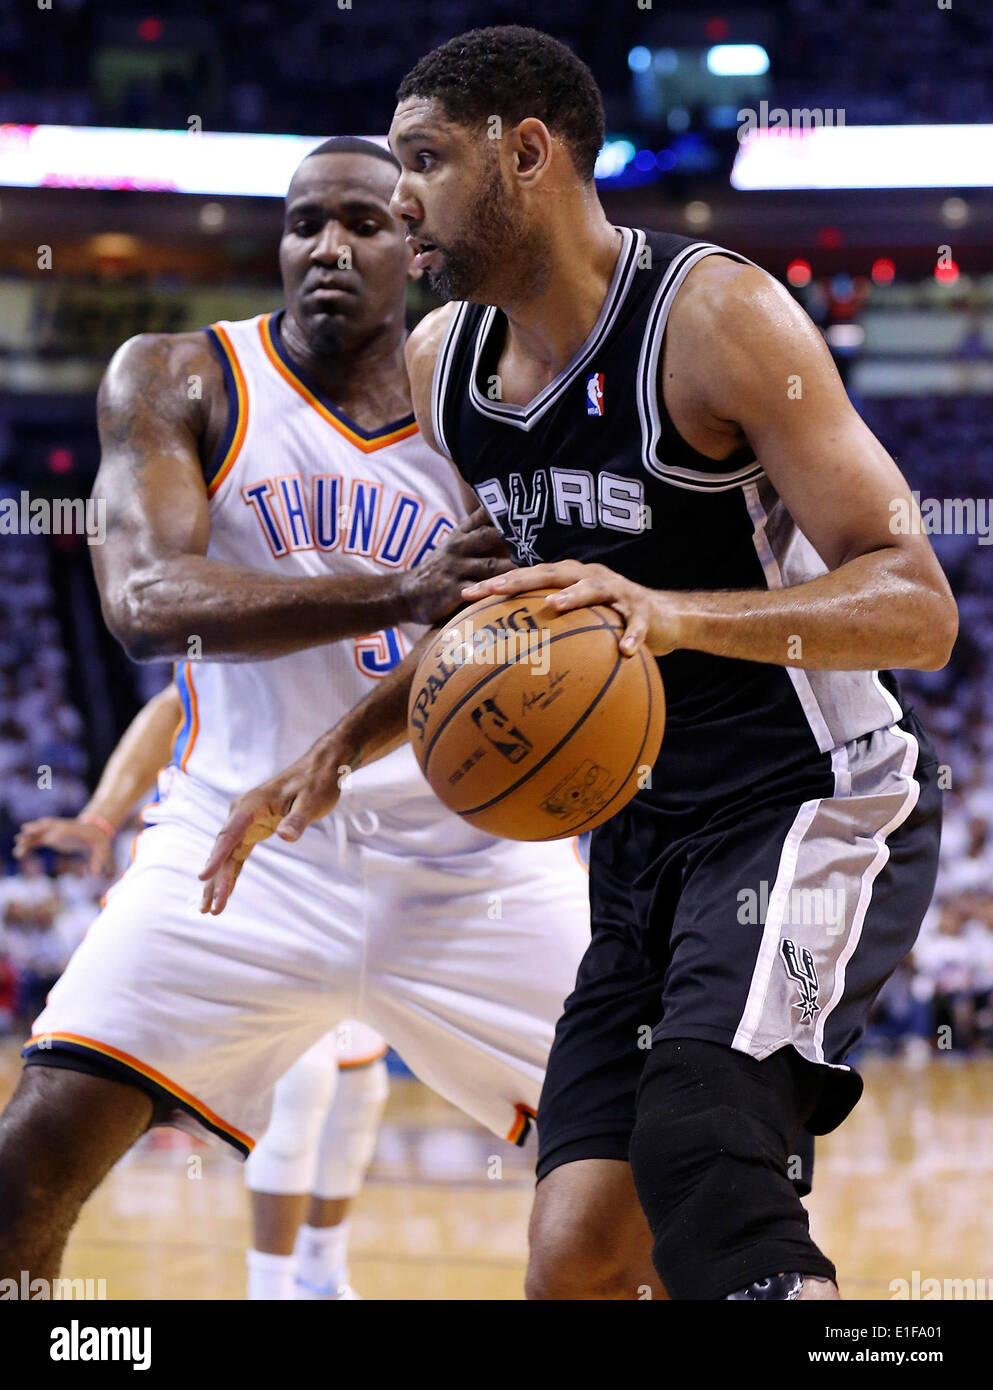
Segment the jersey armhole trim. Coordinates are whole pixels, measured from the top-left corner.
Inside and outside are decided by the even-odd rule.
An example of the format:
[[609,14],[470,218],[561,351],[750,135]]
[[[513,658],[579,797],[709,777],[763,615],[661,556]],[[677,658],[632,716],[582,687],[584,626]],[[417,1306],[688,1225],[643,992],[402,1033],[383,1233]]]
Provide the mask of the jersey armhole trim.
[[763,476],[765,471],[755,457],[732,471],[720,467],[727,460],[713,460],[714,468],[705,471],[665,464],[659,455],[662,433],[662,423],[659,405],[659,369],[668,316],[674,299],[690,270],[709,255],[719,254],[746,265],[756,265],[744,256],[712,243],[690,243],[674,258],[657,290],[649,313],[638,365],[637,403],[642,425],[642,459],[647,471],[671,485],[697,492],[718,492],[734,490]]
[[230,339],[225,329],[218,323],[205,328],[207,337],[218,357],[223,372],[228,409],[225,431],[213,459],[202,466],[209,499],[214,496],[231,470],[243,445],[248,423],[248,393],[244,375]]
[[431,405],[432,430],[438,450],[455,463],[444,430],[444,408],[456,342],[467,306],[464,302],[459,304],[447,327],[436,358],[432,380]]

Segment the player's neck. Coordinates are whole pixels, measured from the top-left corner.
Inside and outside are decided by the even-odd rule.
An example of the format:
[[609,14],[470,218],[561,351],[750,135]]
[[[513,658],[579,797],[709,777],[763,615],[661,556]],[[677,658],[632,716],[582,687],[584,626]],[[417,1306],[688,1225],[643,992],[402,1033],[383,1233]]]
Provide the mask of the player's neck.
[[599,316],[615,270],[622,243],[621,235],[606,217],[596,197],[582,202],[578,218],[560,217],[551,230],[549,272],[541,288],[518,301],[500,304],[509,322],[506,347],[546,367],[553,375],[563,368],[585,342]]
[[294,364],[309,376],[326,398],[338,409],[364,428],[373,429],[406,415],[411,409],[411,399],[404,358],[405,334],[394,329],[374,334],[363,343],[350,345],[334,355],[321,355],[311,347],[291,315],[287,312],[280,327],[283,345]]

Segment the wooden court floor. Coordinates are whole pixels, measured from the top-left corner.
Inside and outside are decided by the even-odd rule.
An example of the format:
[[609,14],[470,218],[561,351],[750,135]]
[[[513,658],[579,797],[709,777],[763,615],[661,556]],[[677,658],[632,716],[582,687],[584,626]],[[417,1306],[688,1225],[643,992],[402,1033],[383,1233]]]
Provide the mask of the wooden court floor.
[[[855,1299],[891,1299],[893,1280],[935,1279],[993,1279],[993,1059],[933,1062],[921,1067],[876,1058],[865,1065],[866,1095],[845,1126],[819,1143],[813,1196],[808,1200],[813,1235],[838,1265],[843,1295]],[[353,1211],[352,1282],[365,1299],[515,1299],[521,1297],[533,1157],[495,1139],[416,1082],[395,1079],[373,1168]],[[244,1252],[248,1237],[247,1207],[238,1162],[175,1131],[160,1130],[149,1136],[122,1160],[87,1206],[67,1251],[65,1276],[107,1280],[107,1297],[127,1299],[239,1299],[244,1297]],[[19,1070],[15,1045],[0,1043],[0,1100],[5,1102]]]

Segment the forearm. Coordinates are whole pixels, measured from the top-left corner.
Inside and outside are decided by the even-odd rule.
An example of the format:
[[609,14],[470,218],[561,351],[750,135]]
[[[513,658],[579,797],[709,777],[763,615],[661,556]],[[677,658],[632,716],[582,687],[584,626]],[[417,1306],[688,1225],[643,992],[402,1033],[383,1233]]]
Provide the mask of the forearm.
[[104,605],[109,625],[135,660],[186,659],[194,649],[199,658],[214,661],[254,660],[278,657],[315,645],[367,634],[407,619],[403,574],[305,577],[287,577],[235,566],[203,556],[189,555],[162,562],[130,578],[120,600]]
[[144,707],[132,721],[109,758],[93,794],[81,814],[94,816],[116,828],[121,824],[136,801],[153,787],[159,770],[168,760],[181,709],[175,687],[169,687]]
[[947,601],[930,585],[922,582],[897,550],[860,555],[818,578],[784,589],[726,592],[659,593],[655,602],[674,608],[679,636],[676,646],[721,656],[810,669],[859,669],[900,668],[937,669],[948,657],[942,636],[948,629]]
[[324,737],[333,742],[339,762],[353,770],[381,758],[408,740],[407,714],[409,695],[415,671],[424,653],[437,636],[440,629],[433,629],[422,637],[407,656],[355,707]]

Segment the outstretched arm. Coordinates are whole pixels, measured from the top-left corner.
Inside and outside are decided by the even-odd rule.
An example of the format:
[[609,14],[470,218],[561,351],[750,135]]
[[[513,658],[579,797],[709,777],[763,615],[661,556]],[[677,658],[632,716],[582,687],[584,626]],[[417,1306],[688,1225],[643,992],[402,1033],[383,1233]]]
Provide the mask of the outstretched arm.
[[296,841],[310,823],[330,813],[336,806],[344,779],[353,771],[388,754],[407,740],[407,705],[414,673],[429,644],[437,637],[438,629],[427,632],[405,657],[357,706],[288,768],[234,800],[199,879],[205,882],[200,911],[218,915],[227,903],[243,865],[254,845],[274,834],[287,841]]
[[108,759],[96,788],[83,810],[74,818],[47,817],[25,823],[16,836],[14,855],[20,859],[33,850],[46,846],[64,852],[87,852],[89,872],[97,873],[109,870],[114,835],[136,801],[154,786],[157,773],[168,761],[174,735],[182,716],[182,705],[176,685],[171,684],[146,703],[132,721]]

